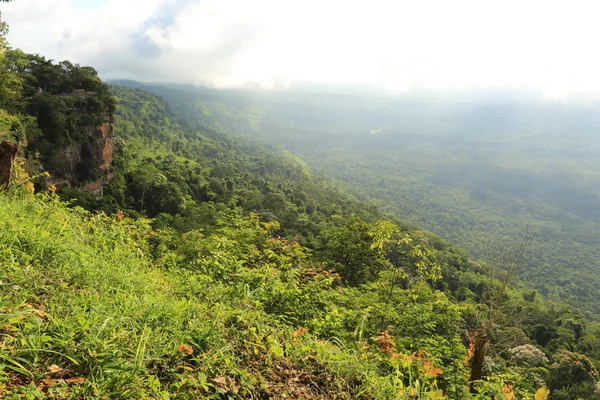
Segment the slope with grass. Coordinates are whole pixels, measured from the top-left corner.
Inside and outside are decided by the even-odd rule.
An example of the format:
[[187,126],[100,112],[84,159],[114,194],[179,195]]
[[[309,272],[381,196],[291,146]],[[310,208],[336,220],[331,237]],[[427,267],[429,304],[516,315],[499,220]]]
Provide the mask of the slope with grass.
[[[0,390],[4,398],[360,398],[364,399],[457,398],[546,398],[548,387],[556,399],[594,398],[598,378],[598,328],[575,309],[514,285],[504,290],[505,270],[470,260],[467,254],[435,236],[393,219],[351,197],[336,181],[314,174],[299,158],[255,141],[237,138],[219,129],[175,117],[164,102],[145,91],[112,87],[119,104],[115,112],[115,176],[101,200],[76,191],[32,193],[32,179],[25,174],[33,155],[21,151],[11,192],[0,194]],[[482,378],[469,383],[469,373],[484,326],[490,340]],[[16,118],[27,119],[14,101]]]
[[[155,243],[162,233],[150,230],[148,220],[85,214],[81,209],[68,209],[55,198],[13,194],[0,196],[2,234],[0,238],[2,325],[1,389],[5,398],[26,396],[137,398],[147,397],[206,398],[224,393],[241,397],[260,396],[319,398],[389,398],[402,387],[402,375],[412,368],[417,373],[429,365],[451,362],[456,369],[450,375],[459,376],[461,359],[466,353],[460,342],[456,320],[461,310],[426,287],[412,288],[414,299],[407,303],[404,295],[399,300],[409,306],[388,318],[410,319],[421,307],[430,308],[431,327],[412,338],[411,348],[420,335],[424,346],[437,332],[453,353],[429,355],[400,362],[386,354],[396,351],[394,346],[385,347],[376,333],[367,321],[378,313],[364,309],[366,301],[370,308],[381,307],[371,302],[373,290],[340,289],[339,277],[308,262],[308,252],[298,244],[270,238],[269,226],[253,218],[234,217],[208,238],[197,232],[187,235],[175,250],[168,251]],[[424,379],[422,391],[435,391],[437,372]]]
[[[448,297],[419,279],[390,293],[387,281],[381,278],[357,287],[345,285],[339,275],[319,265],[309,251],[297,243],[272,237],[275,225],[232,213],[209,236],[197,231],[174,237],[172,231],[152,230],[149,220],[87,213],[80,208],[68,208],[53,195],[32,195],[18,187],[0,197],[0,213],[1,317],[0,389],[4,398],[101,398],[264,398],[359,398],[370,399],[411,398],[468,398],[464,361],[468,354],[461,337],[461,321],[474,314],[473,304],[453,304]],[[491,372],[479,388],[479,399],[506,391],[524,399],[533,394],[540,379],[549,374],[552,384],[561,387],[559,370],[541,361],[534,369],[526,356],[524,362],[515,359],[500,372]],[[597,376],[591,363],[576,386],[569,382],[571,393],[584,393]],[[371,257],[377,257],[377,247],[372,247]],[[572,362],[563,351],[556,354]]]

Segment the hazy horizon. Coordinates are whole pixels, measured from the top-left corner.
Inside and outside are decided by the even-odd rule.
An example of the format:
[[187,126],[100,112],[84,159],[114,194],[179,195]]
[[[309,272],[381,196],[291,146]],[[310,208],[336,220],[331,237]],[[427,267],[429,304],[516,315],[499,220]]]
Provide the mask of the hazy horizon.
[[66,59],[95,67],[103,78],[188,83],[226,87],[286,88],[298,82],[312,82],[317,84],[370,85],[392,94],[412,90],[536,89],[553,98],[575,93],[600,94],[600,58],[594,51],[594,38],[600,34],[600,26],[595,24],[596,4],[591,2],[526,2],[508,1],[494,4],[471,0],[406,2],[378,1],[279,2],[270,0],[245,1],[233,0],[49,0],[42,3],[31,0],[20,0],[2,5],[2,18],[12,27],[8,38],[12,46],[56,60]]

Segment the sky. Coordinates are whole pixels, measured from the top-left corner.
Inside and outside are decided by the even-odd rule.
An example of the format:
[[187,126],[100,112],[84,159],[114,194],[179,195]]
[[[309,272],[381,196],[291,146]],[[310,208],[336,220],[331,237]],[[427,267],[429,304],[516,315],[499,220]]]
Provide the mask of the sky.
[[66,59],[96,68],[102,77],[214,85],[219,87],[254,86],[269,88],[284,88],[297,82],[372,85],[394,92],[418,89],[540,88],[551,95],[579,92],[600,93],[600,54],[598,50],[600,2],[571,0],[395,0],[93,0],[16,0],[0,6],[3,18],[10,26],[9,40],[12,46],[56,60]]

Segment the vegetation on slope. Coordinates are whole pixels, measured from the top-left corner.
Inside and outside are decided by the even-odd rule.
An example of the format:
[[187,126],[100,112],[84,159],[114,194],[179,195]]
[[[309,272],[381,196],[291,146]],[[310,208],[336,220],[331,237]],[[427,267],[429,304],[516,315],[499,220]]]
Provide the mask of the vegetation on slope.
[[299,154],[311,167],[347,183],[354,195],[423,227],[468,250],[479,258],[486,258],[486,245],[513,237],[526,225],[537,227],[538,237],[530,249],[531,256],[522,272],[523,280],[547,297],[585,309],[593,319],[600,301],[598,263],[600,256],[600,216],[597,205],[600,198],[597,131],[600,124],[597,103],[561,103],[545,101],[534,94],[519,97],[514,94],[497,93],[493,96],[425,95],[392,97],[294,91],[287,92],[224,91],[186,86],[141,85],[129,83],[161,95],[178,114],[204,125],[217,127],[235,134],[264,140]]
[[[2,233],[0,237],[2,348],[0,384],[5,398],[41,397],[196,398],[247,397],[362,398],[467,398],[467,369],[463,364],[468,357],[461,333],[465,319],[472,315],[474,304],[459,305],[426,284],[426,274],[403,269],[401,274],[413,281],[390,292],[390,264],[377,279],[365,280],[361,286],[344,285],[344,277],[318,262],[307,249],[295,242],[271,236],[277,224],[260,222],[256,216],[243,217],[232,211],[209,236],[195,230],[178,237],[171,231],[152,230],[150,220],[87,213],[80,209],[67,208],[52,195],[31,196],[15,188],[12,194],[0,196]],[[510,357],[480,384],[477,399],[496,395],[530,399],[541,380],[549,376],[553,385],[590,394],[598,373],[584,356],[560,350],[553,365],[536,347],[514,346]],[[384,235],[386,224],[369,225],[371,262],[385,264],[383,257],[405,239]]]
[[[181,267],[230,278],[232,272],[223,266],[240,264],[250,251],[238,248],[247,233],[237,221],[235,230],[223,231],[223,221],[248,218],[269,230],[263,240],[298,242],[310,267],[336,274],[336,284],[326,293],[332,303],[317,302],[318,317],[306,308],[303,300],[276,302],[291,330],[300,328],[345,350],[369,338],[376,348],[378,341],[394,341],[398,352],[411,357],[424,354],[445,373],[436,378],[436,386],[451,398],[467,397],[468,347],[481,322],[487,319],[486,306],[494,297],[486,268],[470,261],[464,252],[450,246],[435,236],[401,225],[400,231],[392,224],[379,222],[388,218],[352,199],[339,190],[326,190],[337,186],[325,178],[318,178],[292,158],[271,149],[231,138],[218,131],[178,124],[162,102],[143,91],[114,87],[120,106],[116,118],[116,131],[123,144],[116,164],[117,178],[106,190],[104,199],[96,200],[77,194],[80,204],[113,212],[119,207],[132,217],[150,213],[148,192],[154,205],[152,226],[162,232],[161,239],[151,239],[155,246],[181,254],[181,246],[192,252],[183,258],[158,256],[160,261],[170,266],[177,258]],[[590,362],[588,378],[573,386],[554,378],[553,359],[568,351],[567,363],[573,362],[578,352],[585,352],[596,359],[593,349],[598,341],[594,328],[576,311],[560,304],[550,304],[534,292],[510,290],[502,301],[500,317],[492,331],[485,381],[497,389],[481,389],[480,395],[513,384],[515,390],[532,394],[543,381],[553,390],[555,397],[574,398],[580,393],[593,394],[594,368]],[[188,243],[187,238],[197,242],[207,237],[217,242],[211,245]],[[177,190],[159,190],[166,183],[180,185]],[[181,192],[181,198],[168,202],[161,196],[172,196]],[[175,204],[180,208],[170,209],[161,204]],[[306,298],[321,298],[315,291]],[[518,383],[517,375],[525,377],[525,382]],[[223,190],[213,190],[218,182]],[[235,281],[236,288],[245,285]],[[211,260],[218,253],[218,262]],[[232,234],[236,242],[229,243]]]
[[[175,118],[158,98],[139,90],[113,88],[119,102],[115,123],[119,144],[115,177],[100,200],[73,191],[60,193],[61,199],[73,198],[70,208],[51,192],[32,195],[31,183],[22,171],[28,153],[20,153],[17,184],[0,198],[0,390],[4,398],[358,398],[368,399],[455,398],[546,398],[549,388],[553,399],[597,398],[598,332],[574,309],[515,288],[499,292],[506,272],[470,261],[466,254],[432,235],[407,227],[348,196],[335,182],[312,174],[302,162],[284,153]],[[492,321],[486,329],[490,344],[481,380],[467,382],[482,323]],[[27,118],[18,108],[2,112],[24,122]],[[0,63],[0,72],[18,80],[20,74]]]

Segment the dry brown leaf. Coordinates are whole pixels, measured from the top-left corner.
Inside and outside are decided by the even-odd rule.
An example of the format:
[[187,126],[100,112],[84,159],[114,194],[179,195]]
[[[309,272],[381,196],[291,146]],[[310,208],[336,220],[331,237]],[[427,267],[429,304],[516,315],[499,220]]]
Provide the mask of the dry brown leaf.
[[51,365],[48,368],[49,372],[55,374],[64,371],[64,369],[60,367],[55,364]]
[[227,378],[225,377],[217,377],[211,379],[212,383],[223,388],[226,388],[227,384]]
[[67,379],[67,383],[74,384],[80,384],[85,382],[85,378],[81,377],[72,377],[74,378]]
[[46,386],[51,387],[55,385],[56,381],[54,379],[46,378],[47,379],[42,379],[42,381]]
[[65,378],[73,374],[71,370],[64,368],[58,366],[58,365],[54,364],[50,366],[49,366],[48,370],[49,370],[48,374],[55,378]]
[[34,309],[33,312],[40,318],[44,320],[46,320],[48,319],[48,315],[42,310]]

